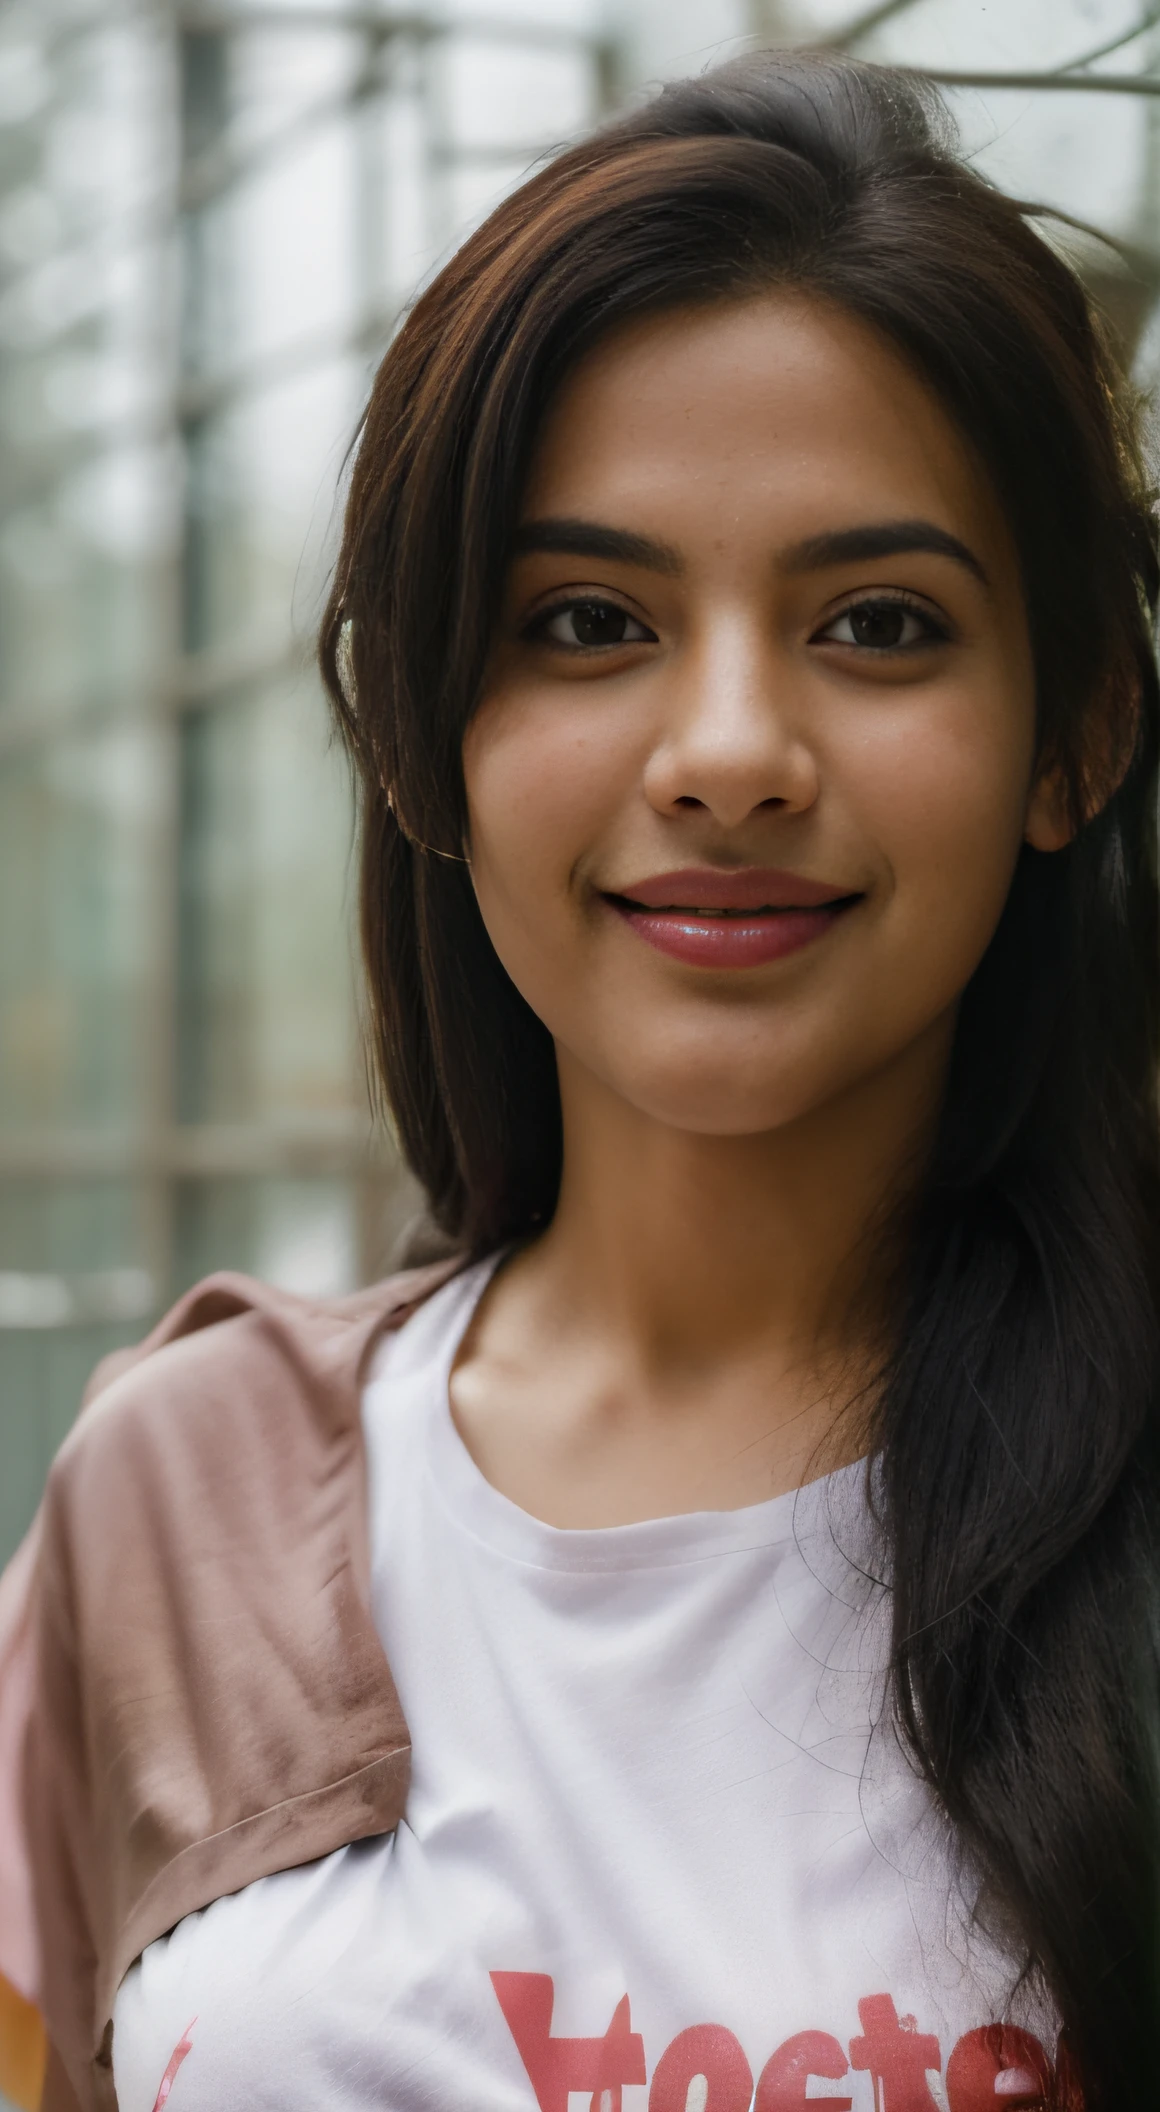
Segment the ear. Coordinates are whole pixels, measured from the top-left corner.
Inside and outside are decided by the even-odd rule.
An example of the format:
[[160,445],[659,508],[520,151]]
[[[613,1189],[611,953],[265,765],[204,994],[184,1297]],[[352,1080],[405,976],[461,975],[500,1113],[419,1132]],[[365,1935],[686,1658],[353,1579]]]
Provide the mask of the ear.
[[1065,775],[1057,765],[1044,770],[1032,785],[1027,804],[1024,833],[1025,840],[1031,847],[1043,852],[1055,852],[1069,845],[1076,833]]
[[1133,668],[1121,683],[1109,677],[1088,715],[1079,789],[1080,812],[1077,818],[1073,785],[1058,761],[1042,760],[1027,799],[1024,838],[1034,849],[1054,853],[1070,843],[1083,825],[1100,813],[1117,791],[1131,763],[1137,737],[1142,702],[1140,674]]

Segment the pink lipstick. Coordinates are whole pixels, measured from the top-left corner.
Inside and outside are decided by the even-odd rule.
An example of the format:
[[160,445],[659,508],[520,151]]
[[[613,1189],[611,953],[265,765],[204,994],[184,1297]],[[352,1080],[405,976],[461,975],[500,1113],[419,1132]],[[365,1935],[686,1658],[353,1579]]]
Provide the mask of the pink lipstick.
[[830,930],[840,915],[861,897],[856,893],[776,869],[750,867],[729,871],[718,868],[690,868],[652,876],[605,895],[605,899],[642,940],[671,957],[694,966],[736,969],[768,964],[802,948]]

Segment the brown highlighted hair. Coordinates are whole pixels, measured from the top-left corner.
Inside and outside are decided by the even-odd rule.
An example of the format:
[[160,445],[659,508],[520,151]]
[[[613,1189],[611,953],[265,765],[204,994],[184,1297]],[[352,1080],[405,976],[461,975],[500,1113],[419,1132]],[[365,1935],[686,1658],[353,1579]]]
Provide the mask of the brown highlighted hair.
[[894,1693],[903,1734],[1015,1935],[1012,1967],[1052,1993],[1067,2030],[1056,2096],[1083,2087],[1090,2112],[1148,2103],[1160,2058],[1160,1695],[1156,1614],[1160,1383],[1155,802],[1159,707],[1151,635],[1158,583],[1155,527],[1122,388],[1077,276],[1037,230],[1033,210],[1002,196],[956,159],[942,106],[915,80],[845,60],[764,54],[676,86],[540,170],[471,237],[417,302],[380,368],[362,430],[322,649],[323,672],[361,783],[362,927],[377,1065],[404,1151],[445,1231],[477,1253],[529,1232],[553,1212],[561,1162],[559,1105],[552,1040],[498,965],[475,904],[465,850],[462,738],[478,695],[530,454],[544,409],[567,369],[621,320],[790,286],[874,325],[930,387],[984,464],[1005,508],[1019,555],[1036,664],[1040,754],[1067,782],[1078,835],[1054,858],[1023,852],[1000,927],[964,998],[941,1136],[912,1246],[905,1322],[879,1408],[878,1443],[895,1626]]

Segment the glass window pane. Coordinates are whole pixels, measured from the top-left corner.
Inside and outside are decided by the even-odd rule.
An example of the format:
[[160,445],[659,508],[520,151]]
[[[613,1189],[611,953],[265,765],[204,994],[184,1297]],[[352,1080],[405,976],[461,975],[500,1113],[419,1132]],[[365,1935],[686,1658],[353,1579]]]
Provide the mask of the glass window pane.
[[178,1191],[176,1262],[179,1288],[221,1268],[240,1269],[287,1290],[314,1296],[338,1295],[354,1287],[357,1277],[355,1206],[351,1186],[341,1180],[237,1177],[183,1184]]
[[106,1124],[138,1117],[144,1092],[142,995],[152,953],[150,862],[152,834],[163,795],[158,751],[150,735],[125,728],[0,755],[0,1127],[53,1122]]
[[322,109],[339,104],[353,92],[361,70],[365,47],[363,39],[337,27],[305,28],[241,28],[232,41],[230,77],[230,137],[235,149],[252,152],[292,136]]
[[351,840],[350,788],[345,763],[329,746],[322,699],[312,682],[272,686],[188,716],[184,727],[180,922],[179,1109],[182,1120],[280,1119],[351,1111],[358,1103],[347,887]]
[[141,1197],[129,1182],[0,1181],[0,1563],[11,1553],[32,1516],[51,1457],[73,1422],[87,1377],[100,1356],[145,1331],[158,1294],[143,1251]]
[[595,83],[592,59],[582,47],[539,47],[463,34],[448,38],[440,49],[438,79],[445,124],[459,151],[511,152],[512,147],[536,148],[563,142],[581,131],[594,117]]
[[436,239],[436,214],[430,179],[428,117],[418,50],[406,48],[393,52],[389,92],[370,104],[361,119],[364,160],[364,184],[361,202],[366,299],[385,316],[405,301],[428,264]]
[[191,428],[189,436],[189,514],[186,556],[186,639],[191,650],[233,642],[275,651],[285,640],[296,611],[301,629],[308,629],[318,613],[338,480],[358,409],[360,378],[354,361],[336,361],[259,395],[249,396]]
[[141,1203],[135,1185],[122,1181],[38,1181],[8,1178],[0,1180],[0,1271],[60,1272],[69,1276],[141,1263]]
[[142,1336],[142,1322],[82,1326],[67,1330],[0,1330],[0,1567],[8,1559],[31,1522],[52,1458],[74,1422],[86,1382],[97,1362],[110,1351]]
[[[340,333],[351,326],[359,297],[357,265],[357,133],[345,114],[284,127],[279,139],[241,159],[237,180],[197,201],[198,171],[207,161],[195,162],[190,179],[192,196],[185,226],[188,364],[200,377],[253,365],[297,341],[316,342],[321,333]],[[228,115],[222,110],[223,139],[228,139]],[[210,179],[219,164],[208,162]]]
[[232,200],[235,229],[234,267],[237,275],[236,356],[247,360],[260,358],[286,342],[350,326],[357,301],[355,241],[357,168],[351,126],[343,120],[310,127],[293,152],[280,152]]
[[23,723],[75,707],[114,708],[143,697],[172,646],[171,568],[175,551],[176,453],[170,446],[97,452],[0,520],[0,712]]

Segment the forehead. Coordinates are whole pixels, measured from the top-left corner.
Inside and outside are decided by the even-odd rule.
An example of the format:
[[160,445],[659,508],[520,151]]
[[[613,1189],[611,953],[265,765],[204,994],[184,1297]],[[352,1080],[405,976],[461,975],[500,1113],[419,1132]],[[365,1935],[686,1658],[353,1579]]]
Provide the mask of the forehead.
[[742,511],[751,528],[755,507],[773,534],[797,538],[857,518],[923,516],[992,549],[1009,546],[1009,531],[989,479],[939,400],[880,332],[831,304],[792,292],[775,292],[710,306],[676,310],[638,320],[612,333],[583,358],[560,388],[544,420],[533,455],[523,511],[635,520],[669,507],[696,514],[717,535]]

